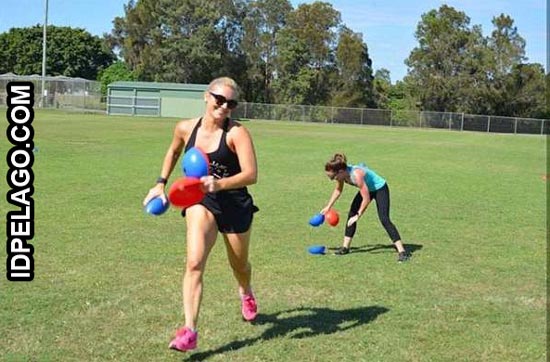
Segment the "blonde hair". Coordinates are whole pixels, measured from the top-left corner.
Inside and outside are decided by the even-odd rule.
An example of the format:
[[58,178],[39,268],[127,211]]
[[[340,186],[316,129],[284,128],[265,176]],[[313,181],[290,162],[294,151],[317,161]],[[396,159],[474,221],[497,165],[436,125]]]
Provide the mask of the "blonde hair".
[[210,82],[207,88],[207,91],[211,91],[214,87],[219,86],[225,86],[230,88],[234,91],[235,95],[235,99],[239,99],[240,90],[238,85],[232,78],[228,77],[220,77],[215,79]]
[[325,165],[325,171],[336,172],[337,172],[341,170],[345,170],[347,167],[347,159],[344,153],[335,153],[332,157]]

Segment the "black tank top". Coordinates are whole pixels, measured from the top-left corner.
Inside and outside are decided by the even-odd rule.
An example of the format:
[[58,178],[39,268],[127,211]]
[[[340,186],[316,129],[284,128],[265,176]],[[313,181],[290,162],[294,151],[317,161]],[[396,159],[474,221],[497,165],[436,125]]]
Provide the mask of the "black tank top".
[[[209,169],[211,175],[218,179],[235,175],[241,171],[237,155],[227,146],[226,139],[226,135],[229,129],[230,118],[226,118],[222,128],[222,133],[218,147],[215,152],[207,153],[210,161]],[[187,151],[195,145],[197,131],[202,122],[202,117],[201,117],[194,128],[184,150]]]

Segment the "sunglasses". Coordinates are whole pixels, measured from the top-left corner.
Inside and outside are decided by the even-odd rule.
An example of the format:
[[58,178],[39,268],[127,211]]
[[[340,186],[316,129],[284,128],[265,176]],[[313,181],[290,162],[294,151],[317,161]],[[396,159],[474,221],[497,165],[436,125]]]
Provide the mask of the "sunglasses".
[[238,101],[234,100],[229,100],[224,97],[224,96],[210,92],[209,92],[211,96],[215,97],[216,105],[220,107],[224,105],[225,103],[227,104],[227,108],[232,110],[236,108],[238,104]]

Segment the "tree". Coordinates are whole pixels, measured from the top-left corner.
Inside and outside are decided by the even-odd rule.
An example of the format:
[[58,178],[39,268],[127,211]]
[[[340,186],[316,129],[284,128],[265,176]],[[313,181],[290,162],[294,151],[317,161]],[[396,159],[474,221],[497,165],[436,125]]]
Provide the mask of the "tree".
[[529,64],[519,64],[514,66],[510,73],[509,77],[507,78],[506,91],[510,101],[503,110],[507,115],[511,116],[531,118],[546,118],[549,116],[547,108],[547,100],[545,96],[545,90],[546,92],[544,69],[539,63],[531,63]]
[[243,0],[239,1],[192,0],[183,1],[163,0],[142,0],[135,2],[131,0],[125,7],[125,17],[117,17],[114,22],[114,28],[109,37],[111,47],[120,49],[121,55],[133,70],[137,72],[139,79],[169,82],[206,83],[216,76],[226,74],[238,79],[239,73],[234,71],[236,64],[238,69],[242,68],[239,64],[243,59],[240,53],[240,42],[242,37],[240,24],[243,16]]
[[494,29],[487,40],[487,44],[490,54],[488,70],[489,74],[488,84],[489,89],[487,102],[491,106],[487,113],[492,114],[511,115],[514,111],[509,107],[513,102],[513,97],[517,93],[517,89],[511,89],[509,85],[517,83],[511,78],[518,77],[512,74],[513,71],[522,71],[518,67],[525,59],[525,40],[517,33],[517,28],[513,26],[514,21],[507,15],[502,14],[498,17],[493,17],[492,22]]
[[341,16],[339,12],[333,8],[330,3],[316,1],[310,4],[300,4],[297,9],[290,13],[287,24],[289,29],[296,38],[306,43],[308,48],[309,62],[310,66],[316,69],[320,69],[329,62],[332,62],[332,57],[337,35],[336,30],[341,23]]
[[[92,80],[96,79],[99,72],[110,65],[114,60],[114,55],[105,45],[101,38],[92,35],[83,29],[67,27],[59,27],[51,25],[47,27],[47,51],[46,73],[51,76],[62,75],[70,77],[79,77]],[[42,26],[38,25],[28,28],[12,28],[8,32],[0,34],[0,73],[11,72],[22,75],[41,74],[42,70]]]
[[540,65],[522,63],[525,59],[525,41],[519,34],[512,18],[503,14],[493,18],[494,29],[489,37],[483,37],[480,25],[469,26],[469,18],[463,13],[443,4],[437,11],[433,10],[423,15],[415,33],[420,45],[414,48],[406,62],[410,69],[409,83],[418,95],[423,109],[438,111],[454,111],[478,114],[533,117],[544,113],[543,89],[544,73]]
[[372,107],[376,106],[373,93],[372,62],[368,54],[368,48],[363,42],[361,33],[355,33],[348,28],[343,26],[340,31],[338,43],[335,50],[336,72],[336,78],[332,83],[332,105],[336,106],[353,107]]
[[391,82],[390,73],[388,69],[382,68],[375,72],[373,83],[373,94],[377,109],[378,108],[387,109],[389,105],[389,99],[390,93],[392,86]]
[[405,76],[402,81],[397,81],[396,84],[391,86],[388,97],[388,104],[387,108],[393,110],[422,110],[422,106],[421,103],[416,95],[416,91],[414,83],[411,80],[411,76]]
[[317,1],[310,4],[302,4],[288,14],[285,28],[278,33],[277,42],[276,79],[274,86],[277,93],[275,98],[284,103],[299,101],[304,104],[325,104],[330,103],[330,97],[334,79],[333,74],[335,70],[335,53],[337,30],[341,22],[340,13],[333,8],[331,4]]
[[274,100],[276,103],[289,104],[303,104],[307,102],[306,98],[312,92],[315,76],[314,71],[308,66],[309,58],[307,55],[307,45],[302,41],[294,37],[290,31],[284,29],[278,33],[276,40],[278,50],[275,63],[276,67],[275,76],[272,85]]
[[98,79],[101,83],[101,91],[102,95],[106,95],[108,85],[116,81],[133,81],[137,80],[137,76],[125,63],[121,61],[117,61],[110,66],[104,70],[100,72]]
[[248,98],[258,102],[271,102],[271,85],[273,81],[275,66],[275,60],[277,52],[276,43],[276,39],[279,32],[285,25],[287,16],[292,9],[292,6],[288,0],[257,0],[250,3],[243,21],[243,33],[242,50],[246,55],[248,90],[249,91]]
[[405,62],[410,69],[409,73],[415,86],[423,109],[437,111],[457,111],[460,107],[460,101],[454,94],[461,86],[465,86],[464,78],[470,76],[475,68],[466,69],[467,60],[476,59],[472,54],[481,36],[480,29],[475,27],[473,31],[468,28],[470,20],[464,12],[460,12],[446,5],[442,5],[438,10],[432,10],[422,16],[422,20],[418,24],[415,36],[419,42],[419,46],[414,48]]
[[493,17],[492,22],[495,28],[492,32],[491,36],[488,40],[488,46],[492,53],[494,61],[493,67],[494,71],[493,76],[508,74],[512,71],[512,68],[526,60],[525,55],[525,40],[519,34],[514,24],[514,20],[508,15],[502,14],[498,17]]

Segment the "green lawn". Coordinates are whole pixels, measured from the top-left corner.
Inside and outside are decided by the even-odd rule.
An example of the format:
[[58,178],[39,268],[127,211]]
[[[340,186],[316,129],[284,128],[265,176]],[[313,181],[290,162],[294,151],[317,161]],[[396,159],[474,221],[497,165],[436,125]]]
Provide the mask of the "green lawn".
[[[175,329],[182,323],[181,278],[185,257],[185,223],[174,207],[158,218],[145,214],[140,203],[159,173],[162,158],[171,138],[175,119],[104,116],[37,110],[35,121],[35,238],[35,280],[29,283],[7,282],[4,261],[0,286],[0,361],[275,361],[546,361],[546,181],[546,137],[521,136],[397,128],[262,121],[245,122],[254,138],[259,164],[259,182],[249,188],[261,210],[255,219],[251,255],[255,288],[261,313],[255,324],[242,323],[236,288],[220,238],[207,267],[199,330],[199,350],[184,355],[166,348]],[[343,257],[309,255],[306,247],[318,243],[334,248],[341,244],[344,221],[335,228],[308,226],[308,219],[326,204],[333,187],[323,171],[324,162],[336,151],[344,151],[351,162],[365,162],[388,180],[392,198],[392,218],[413,255],[411,262],[399,264],[372,205],[360,222],[351,254]],[[356,190],[347,186],[336,207],[343,220]],[[4,156],[11,146],[4,136],[0,144]],[[13,208],[3,198],[2,215]],[[178,165],[171,179],[182,174]],[[4,161],[1,174],[6,175],[7,167]],[[0,223],[4,236],[6,222]]]

